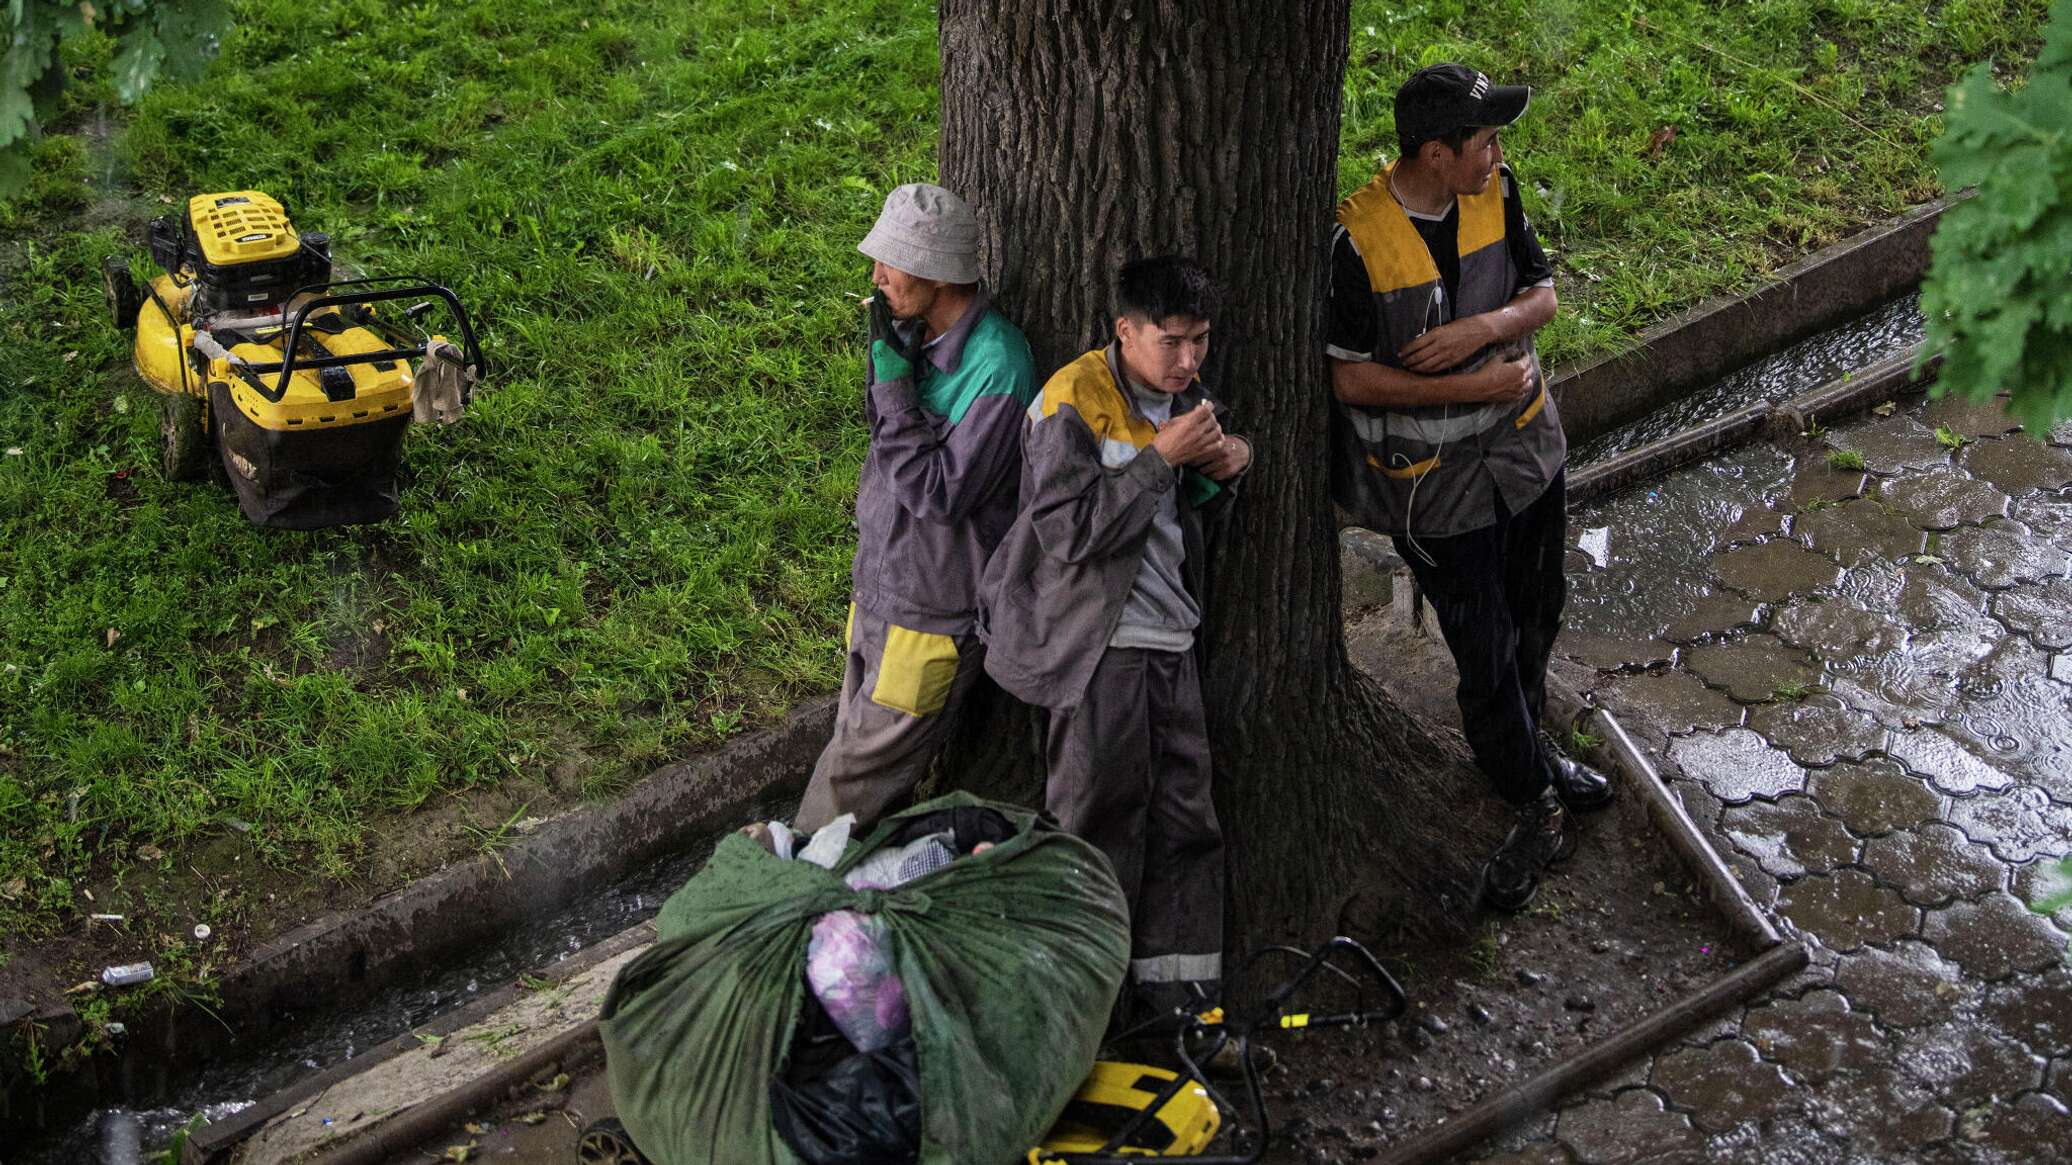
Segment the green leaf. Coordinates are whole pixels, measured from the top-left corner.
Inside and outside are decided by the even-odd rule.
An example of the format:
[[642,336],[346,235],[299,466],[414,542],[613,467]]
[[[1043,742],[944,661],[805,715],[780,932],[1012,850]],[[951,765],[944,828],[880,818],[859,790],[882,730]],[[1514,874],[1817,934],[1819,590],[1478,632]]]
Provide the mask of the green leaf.
[[153,10],[157,32],[165,51],[164,62],[169,76],[182,81],[198,79],[218,53],[223,39],[232,27],[232,13],[225,0],[188,0],[184,3],[156,5]]
[[129,28],[119,40],[120,48],[112,65],[119,99],[126,104],[134,103],[147,91],[160,72],[167,51],[153,24],[139,23]]
[[1946,130],[1932,151],[1947,190],[1976,187],[1975,197],[1947,211],[1932,243],[1933,263],[1921,290],[1930,350],[1943,353],[1942,389],[1972,399],[1988,399],[2003,388],[2013,396],[2009,411],[2033,431],[2043,431],[2072,411],[2072,215],[2072,0],[2058,0],[2045,35],[2045,49],[2025,86],[2010,93],[1997,88],[1987,65],[1974,69],[1948,91]]

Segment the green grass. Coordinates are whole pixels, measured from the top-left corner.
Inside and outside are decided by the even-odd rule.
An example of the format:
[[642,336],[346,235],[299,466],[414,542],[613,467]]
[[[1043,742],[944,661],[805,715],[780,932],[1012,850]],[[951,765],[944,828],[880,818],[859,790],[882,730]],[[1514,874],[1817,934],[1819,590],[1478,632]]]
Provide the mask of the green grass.
[[[1429,0],[1401,4],[1355,0],[1340,186],[1346,192],[1368,181],[1381,154],[1394,155],[1393,90],[1416,67],[1445,60],[1463,60],[1498,80],[1535,86],[1529,113],[1502,137],[1525,189],[1528,210],[1555,260],[1563,310],[1542,336],[1542,353],[1555,363],[1605,349],[1706,297],[1743,290],[1797,257],[1941,192],[1926,148],[1940,131],[1942,91],[1971,62],[1993,57],[2021,65],[2039,44],[2047,0],[1916,2],[1905,0],[1764,0],[1724,4],[1603,0]],[[1665,126],[1676,136],[1656,151],[1649,144]]]
[[[160,88],[128,114],[109,114],[108,46],[83,44],[28,193],[0,214],[0,718],[0,945],[53,932],[87,907],[80,891],[171,868],[235,829],[288,876],[351,877],[396,815],[514,780],[607,793],[655,764],[756,724],[837,680],[855,474],[862,454],[855,293],[865,282],[855,244],[889,185],[933,176],[937,58],[932,6],[920,0],[709,0],[679,5],[243,0],[238,28],[203,84]],[[1776,265],[1935,192],[1925,153],[1940,85],[1970,59],[2032,52],[2043,5],[1786,0],[1731,6],[1586,0],[1393,5],[1355,4],[1341,184],[1364,182],[1390,136],[1389,93],[1418,64],[1453,56],[1538,87],[1533,113],[1505,139],[1558,269],[1565,309],[1543,348],[1555,360],[1595,353],[1709,294],[1746,288]],[[475,308],[493,373],[464,425],[412,432],[402,516],[380,527],[295,535],[250,529],[223,487],[158,481],[152,411],[127,369],[126,341],[102,319],[96,266],[144,216],[200,190],[269,189],[359,269],[441,277]],[[1664,124],[1678,135],[1653,158],[1644,146]]]
[[1866,460],[1859,451],[1846,449],[1829,449],[1826,455],[1826,461],[1830,469],[1838,471],[1862,471],[1866,469]]

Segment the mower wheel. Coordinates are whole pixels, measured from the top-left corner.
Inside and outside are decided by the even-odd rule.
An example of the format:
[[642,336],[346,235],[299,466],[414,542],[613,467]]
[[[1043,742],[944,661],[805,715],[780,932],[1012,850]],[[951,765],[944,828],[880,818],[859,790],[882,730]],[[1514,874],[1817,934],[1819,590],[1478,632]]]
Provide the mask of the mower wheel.
[[580,1135],[577,1150],[578,1161],[583,1165],[652,1165],[634,1144],[620,1121],[610,1116],[591,1122]]
[[135,327],[142,304],[143,294],[131,274],[127,260],[119,256],[107,256],[102,263],[104,295],[112,322],[118,330],[127,330]]
[[198,398],[183,394],[162,394],[160,415],[161,465],[165,477],[172,481],[193,481],[205,476],[209,467],[210,442],[203,419],[201,402]]

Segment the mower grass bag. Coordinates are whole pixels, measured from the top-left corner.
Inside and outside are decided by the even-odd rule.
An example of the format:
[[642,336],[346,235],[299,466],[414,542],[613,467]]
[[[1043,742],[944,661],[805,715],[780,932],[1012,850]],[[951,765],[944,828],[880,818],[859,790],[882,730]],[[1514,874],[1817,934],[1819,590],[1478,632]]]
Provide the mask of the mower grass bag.
[[[620,972],[603,1005],[601,1027],[613,1100],[629,1135],[654,1165],[803,1165],[773,1120],[773,1093],[779,1095],[796,1138],[798,1068],[793,1050],[826,1044],[827,1023],[804,973],[813,925],[824,914],[845,909],[882,920],[911,1016],[911,1044],[867,1054],[848,1049],[822,1078],[819,1098],[853,1095],[864,1108],[912,1114],[899,1085],[918,1078],[921,1165],[1007,1165],[1039,1142],[1088,1075],[1128,962],[1127,905],[1103,855],[1025,810],[954,793],[892,817],[847,851],[833,869],[777,857],[742,834],[724,838],[705,868],[668,900],[657,919],[659,942]],[[842,877],[873,852],[943,830],[952,831],[961,857],[896,889],[849,889]],[[972,854],[972,838],[998,843]]]

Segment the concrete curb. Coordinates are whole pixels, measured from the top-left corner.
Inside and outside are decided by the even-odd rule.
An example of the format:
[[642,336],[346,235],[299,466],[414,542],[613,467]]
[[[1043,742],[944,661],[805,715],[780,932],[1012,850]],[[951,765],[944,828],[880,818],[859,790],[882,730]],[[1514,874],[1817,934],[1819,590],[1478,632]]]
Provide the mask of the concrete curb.
[[1629,349],[1573,367],[1557,369],[1551,383],[1571,443],[1579,444],[1696,390],[1761,357],[1864,314],[1906,292],[1924,277],[1930,261],[1929,241],[1944,211],[1960,199],[1942,199],[1922,205],[1783,268],[1777,280],[1746,296],[1712,300],[1648,330]]
[[1919,353],[1917,348],[1881,360],[1856,373],[1827,383],[1776,406],[1760,403],[1592,465],[1575,473],[1567,485],[1567,503],[1574,508],[1766,433],[1786,437],[1805,431],[1811,420],[1826,422],[1857,412],[1901,393],[1925,391],[1939,372],[1940,356],[1931,357],[1916,374],[1913,367]]
[[[38,1086],[12,1076],[0,1098],[0,1144],[39,1136],[112,1095],[128,1101],[163,1095],[179,1078],[181,1064],[191,1071],[234,1042],[262,1037],[314,1008],[349,1006],[390,985],[421,977],[508,927],[633,872],[691,840],[736,825],[757,802],[802,792],[813,762],[831,731],[836,701],[828,696],[800,705],[774,727],[657,771],[612,805],[564,812],[497,855],[462,863],[411,883],[362,909],[318,918],[258,948],[216,984],[220,1001],[212,1007],[173,1007],[133,1025],[120,1058]],[[79,1025],[69,1007],[50,1009],[30,1019],[57,1033]]]

